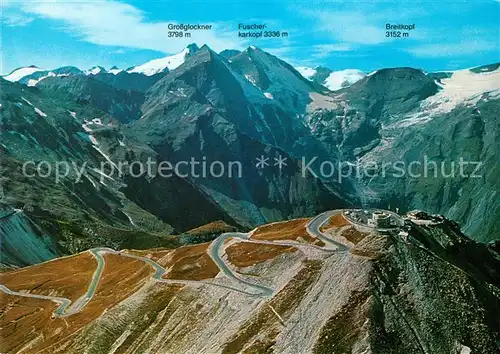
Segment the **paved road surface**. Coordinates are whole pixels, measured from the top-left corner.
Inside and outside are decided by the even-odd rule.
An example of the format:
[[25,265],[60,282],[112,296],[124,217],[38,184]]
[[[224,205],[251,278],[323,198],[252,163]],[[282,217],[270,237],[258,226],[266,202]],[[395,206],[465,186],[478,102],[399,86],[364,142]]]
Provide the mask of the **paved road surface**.
[[307,232],[313,237],[317,238],[324,242],[327,248],[335,250],[339,252],[344,252],[349,250],[349,247],[332,239],[327,235],[321,232],[320,228],[329,221],[330,217],[343,212],[343,210],[334,210],[332,211],[328,211],[318,215],[309,222],[306,228]]
[[66,298],[26,293],[9,290],[5,285],[0,285],[0,290],[7,294],[49,300],[60,304],[54,312],[54,316],[65,317],[80,312],[92,299],[96,291],[103,272],[105,261],[102,254],[110,253],[140,260],[150,265],[156,271],[152,278],[158,282],[173,284],[200,284],[220,287],[226,289],[250,296],[269,297],[273,295],[275,289],[248,281],[235,274],[222,258],[224,242],[230,238],[237,238],[245,242],[300,247],[309,247],[328,252],[345,252],[350,248],[330,238],[320,231],[321,226],[327,222],[331,216],[342,212],[342,209],[323,213],[310,220],[306,227],[308,234],[324,242],[326,246],[322,247],[315,245],[311,245],[290,241],[270,241],[250,239],[251,233],[239,233],[235,232],[222,234],[213,241],[208,250],[208,254],[224,274],[242,286],[242,288],[235,287],[210,281],[178,280],[162,278],[167,272],[160,264],[149,258],[128,253],[117,251],[110,248],[96,248],[89,250],[96,259],[98,264],[86,293],[74,302]]

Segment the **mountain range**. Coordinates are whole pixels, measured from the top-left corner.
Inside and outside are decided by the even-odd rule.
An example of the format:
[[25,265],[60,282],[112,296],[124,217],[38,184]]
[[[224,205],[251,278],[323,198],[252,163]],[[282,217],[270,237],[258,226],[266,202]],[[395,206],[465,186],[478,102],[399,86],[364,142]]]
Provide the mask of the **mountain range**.
[[[6,254],[4,267],[22,266],[98,246],[126,248],[174,246],[186,230],[218,219],[245,231],[263,223],[313,215],[324,210],[353,206],[390,208],[402,212],[418,209],[447,216],[460,224],[463,232],[479,242],[499,240],[500,199],[496,197],[499,190],[498,145],[499,64],[443,73],[429,73],[413,68],[383,69],[367,74],[350,69],[339,75],[324,68],[309,70],[294,67],[279,58],[253,46],[243,51],[227,50],[217,54],[207,46],[190,45],[180,53],[123,70],[95,67],[89,70],[67,67],[47,71],[32,67],[18,69],[1,79],[1,204],[21,211],[0,224],[5,252],[16,249],[19,243],[30,245],[24,255]],[[234,179],[226,176],[201,178],[174,176],[170,178],[133,177],[130,173],[103,179],[99,166],[103,163],[114,165],[121,161],[169,161],[173,164],[190,159],[242,163],[242,177]],[[481,177],[457,176],[450,178],[437,175],[430,178],[365,173],[374,168],[379,172],[384,163],[420,161],[425,158],[444,164],[464,159],[481,162]],[[73,171],[57,184],[52,176],[27,178],[21,171],[26,161],[70,162],[87,165],[85,177],[76,184]],[[322,162],[355,164],[360,172],[345,177],[338,168],[326,177]],[[267,156],[272,164],[267,169],[256,168],[257,158]],[[326,86],[333,81],[340,82],[341,89],[332,91]],[[274,168],[273,162],[280,157],[287,165]],[[304,175],[304,161],[316,161]],[[423,165],[413,172],[423,172]]]
[[[81,75],[103,76],[105,74],[117,75],[121,73],[136,73],[148,76],[152,76],[162,73],[167,73],[181,65],[188,58],[198,51],[199,47],[194,43],[189,45],[182,51],[176,54],[152,60],[142,64],[123,69],[113,66],[108,70],[103,67],[98,65],[86,70],[82,70],[75,67],[63,67],[52,70],[41,69],[34,65],[18,68],[14,70],[9,74],[3,77],[8,81],[24,83],[30,86],[34,86],[40,81],[46,78],[56,76]],[[303,67],[299,66],[295,68],[304,77],[310,80],[323,85],[333,91],[350,85],[367,75],[358,69],[347,69],[339,71],[333,71],[325,67],[319,66],[315,68]],[[218,54],[229,60],[242,52],[238,50],[223,50]]]
[[353,69],[335,71],[322,67],[296,67],[253,45],[242,51],[228,49],[218,53],[207,46],[190,45],[177,54],[124,69],[96,66],[87,70],[69,66],[47,71],[33,66],[17,69],[0,79],[0,221],[1,255],[0,352],[5,353],[394,353],[496,353],[500,345],[500,166],[497,159],[500,154],[500,62],[456,71],[428,72],[412,67],[384,68],[368,73]]

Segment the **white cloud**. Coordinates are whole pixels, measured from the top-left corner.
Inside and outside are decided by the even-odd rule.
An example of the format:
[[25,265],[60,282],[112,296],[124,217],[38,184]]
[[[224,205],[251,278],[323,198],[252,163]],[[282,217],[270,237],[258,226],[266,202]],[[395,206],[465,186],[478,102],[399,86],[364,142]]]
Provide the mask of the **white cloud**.
[[2,14],[1,19],[1,23],[4,25],[11,27],[16,27],[25,26],[31,23],[34,19],[35,18],[19,13],[13,13],[9,11],[6,11]]
[[67,1],[56,0],[51,2],[37,1],[21,4],[20,9],[27,14],[54,21],[64,24],[64,30],[88,42],[100,45],[142,49],[149,49],[167,53],[177,52],[190,43],[195,42],[199,44],[209,44],[215,51],[227,48],[241,48],[242,41],[238,40],[236,30],[231,30],[222,23],[212,23],[212,30],[190,31],[191,38],[168,38],[168,23],[178,23],[174,21],[151,22],[146,18],[146,13],[131,5],[111,0],[95,2]]
[[476,54],[479,52],[486,52],[494,50],[498,48],[498,44],[484,40],[465,40],[458,43],[446,43],[426,44],[407,49],[406,51],[418,57],[422,57],[435,58],[440,57],[461,56],[465,55]]

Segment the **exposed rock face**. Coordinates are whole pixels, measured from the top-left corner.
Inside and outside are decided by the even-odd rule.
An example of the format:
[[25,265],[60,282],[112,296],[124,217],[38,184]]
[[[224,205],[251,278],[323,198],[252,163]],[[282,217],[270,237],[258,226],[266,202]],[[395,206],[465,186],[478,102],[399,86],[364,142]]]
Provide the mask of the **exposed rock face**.
[[322,66],[315,68],[315,74],[310,79],[320,84],[323,84],[330,74],[333,71],[325,67],[320,67]]
[[165,73],[161,73],[150,76],[142,75],[138,73],[129,73],[125,71],[122,71],[116,74],[108,73],[100,73],[91,77],[95,79],[103,82],[118,89],[123,90],[130,90],[139,92],[144,93],[155,83],[165,75]]
[[[274,146],[287,146],[291,134],[295,135],[292,122],[284,122],[282,126],[276,121],[279,107],[265,104],[267,100],[254,86],[232,71],[222,57],[205,46],[185,63],[154,85],[147,93],[147,99],[142,108],[143,117],[134,123],[134,128],[140,131],[148,143],[164,158],[176,161],[201,160],[205,158],[207,162],[222,161],[227,165],[237,160],[241,165],[241,177],[209,177],[192,180],[196,184],[241,225],[251,227],[265,222],[312,214],[316,211],[346,202],[335,196],[317,179],[311,177],[303,178],[297,161],[284,150],[278,149],[265,142],[275,141]],[[287,166],[277,173],[255,169],[255,159],[263,155],[272,159],[281,156],[287,159]],[[263,106],[255,106],[249,98],[249,93],[257,96]]]
[[295,113],[304,111],[305,106],[310,103],[309,93],[323,90],[327,91],[322,86],[306,79],[295,69],[290,65],[276,57],[265,52],[255,47],[249,47],[249,48],[231,59],[230,66],[235,72],[241,75],[244,79],[263,92],[270,93],[266,97],[269,99],[276,100],[286,111],[290,111]]
[[[383,140],[390,139],[389,135],[400,134],[400,138],[394,139],[382,149],[373,150],[364,157],[365,161],[377,160],[390,162],[400,160],[407,165],[412,161],[419,161],[420,165],[413,171],[414,175],[421,175],[423,178],[413,178],[407,175],[402,178],[391,178],[391,172],[388,178],[376,178],[367,183],[370,188],[377,191],[378,196],[387,204],[399,206],[403,209],[418,208],[440,213],[460,222],[465,232],[478,240],[487,242],[498,238],[499,228],[497,221],[500,216],[500,205],[497,196],[500,187],[498,165],[495,161],[499,151],[498,139],[499,126],[495,115],[499,108],[499,100],[478,103],[476,107],[459,107],[446,114],[439,115],[424,125],[417,125],[391,130],[387,129]],[[465,162],[462,175],[460,165],[461,161]]]
[[[78,76],[50,77],[37,84],[37,87],[42,89],[48,93],[58,95],[61,100],[67,99],[74,100],[78,102],[87,103],[108,113],[117,119],[124,123],[136,120],[140,117],[140,107],[144,101],[144,95],[139,91],[128,89],[117,88],[107,84],[104,80],[98,80],[93,76],[86,76],[80,75]],[[139,89],[144,88],[139,85]],[[127,85],[121,84],[122,87]]]
[[380,117],[389,118],[391,114],[401,113],[407,111],[416,106],[418,102],[438,92],[438,87],[432,79],[425,75],[422,71],[411,68],[396,68],[394,69],[385,69],[379,70],[373,74],[355,83],[344,91],[353,104],[363,105],[366,110],[372,108],[373,113],[379,113]]
[[230,50],[223,50],[218,54],[227,59],[231,59],[231,58],[236,56],[242,52],[238,50],[232,50],[228,49]]
[[327,146],[338,146],[338,154],[345,160],[352,160],[375,148],[380,143],[382,126],[417,107],[420,101],[436,93],[438,88],[434,81],[426,76],[421,71],[409,68],[383,69],[357,82],[351,86],[335,94],[333,104],[329,107],[311,112],[308,122],[316,136]]
[[2,265],[16,266],[20,267],[43,262],[54,258],[58,255],[57,246],[49,236],[45,234],[26,216],[22,210],[10,208],[4,204],[0,203],[0,235],[2,235],[1,243],[2,251]]
[[[223,271],[207,272],[215,265],[203,258],[203,248],[209,252],[211,246],[201,245],[172,250],[127,251],[150,258],[169,269],[169,279],[177,279],[178,285],[151,281],[152,271],[144,262],[119,255],[106,255],[103,277],[102,284],[92,300],[80,313],[63,318],[49,319],[54,308],[39,300],[9,295],[4,303],[2,327],[8,332],[16,322],[17,334],[2,342],[2,351],[16,353],[22,348],[44,353],[78,353],[84,350],[89,353],[238,353],[297,353],[460,353],[468,347],[472,353],[495,353],[500,339],[500,256],[497,249],[469,240],[459,230],[457,224],[440,217],[421,214],[421,220],[406,220],[404,228],[383,232],[360,232],[338,213],[325,228],[326,235],[348,246],[349,252],[327,251],[305,233],[304,221],[268,225],[256,231],[249,243],[235,238],[224,244],[222,253],[226,263],[243,280],[273,289],[272,295],[263,298],[242,293],[246,285],[227,276]],[[66,284],[64,288],[53,282],[44,283],[44,276],[61,261],[68,265],[61,271],[61,278],[70,265],[90,281],[93,265],[86,260],[88,252],[72,257],[6,274],[6,285],[12,290],[28,290],[33,294],[55,293],[74,299],[81,295],[82,286]],[[39,308],[32,314],[37,320],[32,328],[27,316],[19,318],[16,311],[20,300],[26,309]],[[182,279],[204,279],[184,284]],[[224,288],[219,285],[236,287],[241,290]],[[122,277],[119,282],[112,282],[117,276]],[[286,246],[279,246],[279,242],[288,242]]]
[[[380,108],[377,121],[378,127],[372,130],[373,142],[363,142],[358,156],[361,166],[376,162],[379,167],[384,163],[392,164],[385,176],[380,175],[375,178],[366,177],[362,182],[369,192],[375,192],[381,203],[405,210],[416,208],[446,215],[450,218],[459,221],[466,233],[475,239],[487,242],[498,238],[498,222],[500,206],[497,196],[500,186],[498,165],[495,161],[499,151],[499,125],[496,115],[499,107],[498,84],[494,87],[499,74],[495,72],[479,74],[468,71],[454,73],[449,79],[444,79],[439,92],[434,95],[435,85],[423,79],[411,81],[402,95],[393,95],[390,99],[386,96],[377,104]],[[396,160],[408,167],[412,161],[417,161],[419,165],[411,171],[407,168],[404,176],[393,177],[393,167]],[[362,80],[347,90],[363,84],[370,86]],[[350,91],[346,91],[347,96],[354,94]],[[403,99],[404,103],[393,104]],[[462,160],[466,165],[459,167]]]

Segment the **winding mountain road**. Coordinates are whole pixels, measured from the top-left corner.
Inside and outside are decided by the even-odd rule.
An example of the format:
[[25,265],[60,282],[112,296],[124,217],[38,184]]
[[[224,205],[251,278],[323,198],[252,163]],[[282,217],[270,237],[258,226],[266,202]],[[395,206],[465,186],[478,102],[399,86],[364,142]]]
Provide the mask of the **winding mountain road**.
[[0,284],[0,290],[6,294],[11,295],[34,298],[37,299],[49,300],[57,303],[59,306],[54,313],[56,315],[60,315],[60,313],[64,312],[67,307],[71,305],[71,300],[67,299],[68,298],[50,296],[34,294],[29,294],[27,293],[14,291],[9,289],[4,285]]
[[242,288],[235,287],[210,281],[180,280],[162,278],[167,272],[164,267],[149,258],[102,247],[89,250],[96,259],[98,264],[86,293],[74,302],[67,298],[13,291],[0,283],[0,290],[7,294],[53,301],[59,305],[54,312],[54,317],[66,317],[79,312],[91,301],[96,291],[103,272],[105,261],[102,255],[109,253],[140,260],[151,266],[156,271],[152,278],[157,282],[173,284],[201,284],[219,287],[247,295],[267,298],[272,296],[275,290],[269,287],[248,281],[235,274],[222,257],[224,244],[227,239],[236,238],[244,242],[299,247],[309,247],[327,252],[344,252],[350,248],[330,238],[319,229],[325,224],[331,216],[342,213],[341,209],[323,213],[315,217],[305,226],[309,235],[319,239],[325,243],[325,247],[290,241],[271,241],[250,239],[252,232],[246,233],[233,232],[222,234],[213,241],[207,251],[210,257],[224,274],[229,278],[240,284]]
[[320,230],[323,225],[327,223],[332,216],[343,213],[343,210],[332,210],[320,214],[314,218],[307,224],[306,229],[310,236],[315,237],[319,239],[325,243],[327,249],[332,249],[339,252],[344,252],[349,250],[349,247],[332,239],[325,234]]
[[247,241],[250,237],[250,233],[242,233],[232,232],[222,234],[213,241],[210,246],[208,252],[212,259],[223,273],[230,278],[237,281],[244,286],[248,288],[249,287],[257,291],[256,294],[264,297],[268,297],[275,293],[273,289],[265,286],[247,281],[238,276],[233,272],[222,258],[221,255],[221,250],[223,246],[225,241],[230,238],[239,238]]

